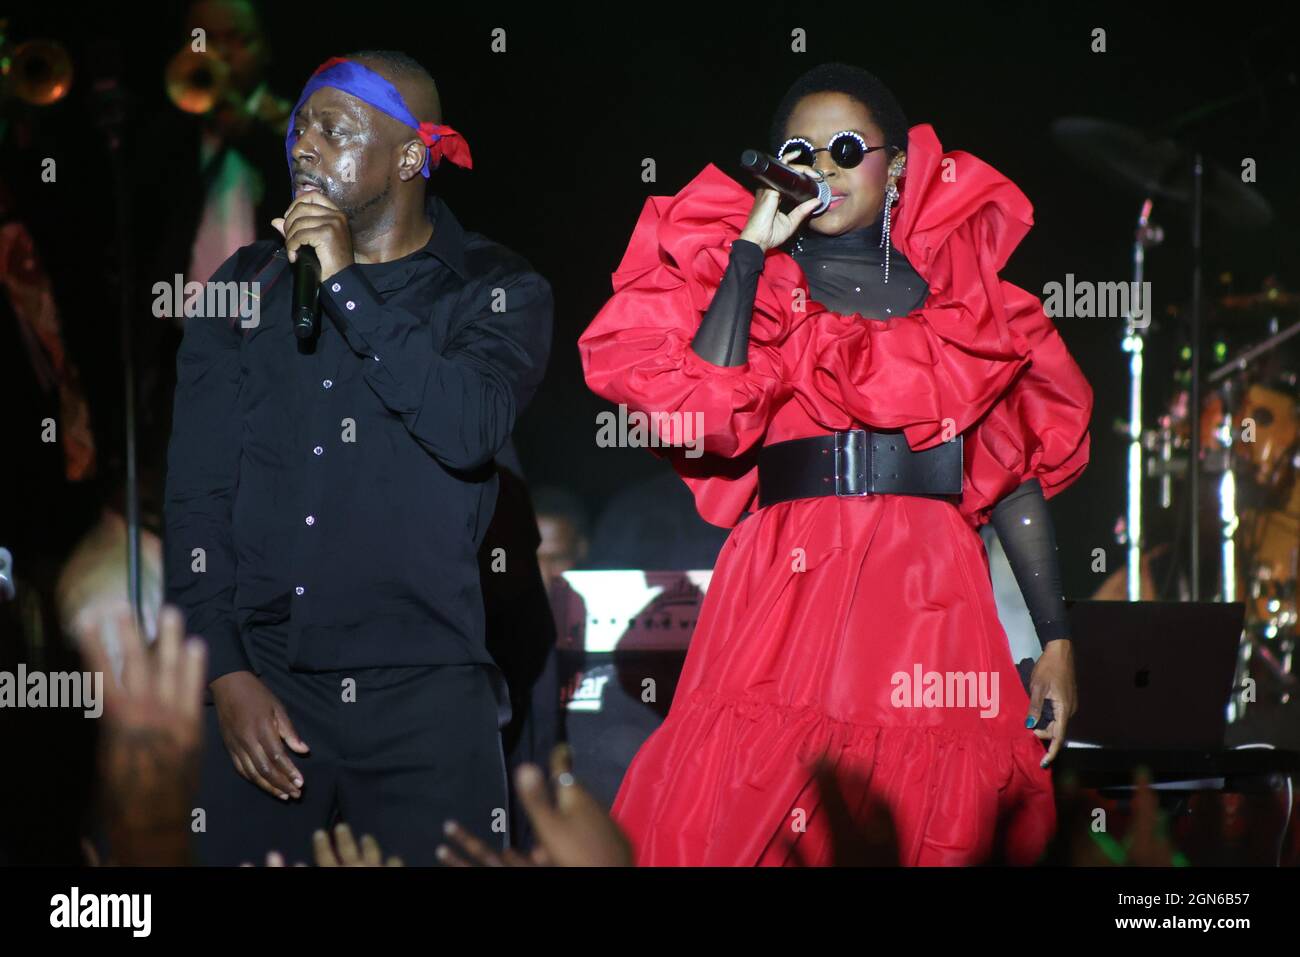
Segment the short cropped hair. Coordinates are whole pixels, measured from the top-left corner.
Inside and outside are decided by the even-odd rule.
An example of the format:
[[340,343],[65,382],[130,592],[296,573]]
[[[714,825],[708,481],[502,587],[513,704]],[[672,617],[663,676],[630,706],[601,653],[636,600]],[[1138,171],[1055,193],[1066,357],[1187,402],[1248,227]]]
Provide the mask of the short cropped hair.
[[798,78],[786,93],[775,111],[769,133],[773,150],[784,142],[786,125],[798,102],[805,97],[813,94],[831,92],[843,93],[856,99],[868,109],[875,124],[880,127],[892,152],[905,149],[907,144],[908,121],[898,100],[885,84],[873,74],[856,66],[833,62],[815,66]]

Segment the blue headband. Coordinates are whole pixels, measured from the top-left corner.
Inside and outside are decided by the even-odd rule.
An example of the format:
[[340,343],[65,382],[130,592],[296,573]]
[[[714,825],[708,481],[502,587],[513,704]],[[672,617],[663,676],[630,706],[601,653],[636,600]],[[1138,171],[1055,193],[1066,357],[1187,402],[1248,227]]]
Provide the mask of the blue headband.
[[436,167],[444,154],[452,161],[467,168],[471,165],[468,147],[461,136],[448,126],[421,122],[410,112],[398,90],[381,75],[354,61],[336,57],[328,60],[315,71],[304,88],[290,116],[285,140],[286,156],[292,177],[293,171],[292,148],[295,142],[294,133],[298,112],[312,95],[321,88],[332,87],[357,98],[416,131],[427,147],[421,173],[427,179],[430,175],[430,161]]

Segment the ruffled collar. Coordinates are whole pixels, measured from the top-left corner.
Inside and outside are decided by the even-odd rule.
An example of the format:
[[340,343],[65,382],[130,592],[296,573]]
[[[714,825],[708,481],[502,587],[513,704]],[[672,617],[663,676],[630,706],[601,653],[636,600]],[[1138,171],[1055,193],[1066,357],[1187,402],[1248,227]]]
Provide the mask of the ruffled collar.
[[[951,293],[954,256],[997,273],[1032,224],[1032,206],[1017,186],[992,167],[963,150],[945,153],[931,125],[922,124],[909,129],[906,170],[899,181],[900,198],[892,213],[890,244],[934,292]],[[728,265],[731,244],[745,227],[754,202],[753,193],[710,163],[675,196],[647,196],[631,241],[612,279],[615,291],[643,280],[652,272],[667,289],[686,283],[694,309],[706,311]],[[767,258],[756,295],[751,338],[761,344],[780,342],[824,307],[814,299],[805,310],[791,311],[791,303],[805,300],[810,287],[801,264],[782,252],[773,251]],[[881,252],[878,239],[850,235],[818,238],[829,243],[846,242],[861,255]],[[1016,342],[1016,348],[1028,351],[1028,343]],[[961,241],[949,242],[955,232]],[[963,264],[962,277],[970,272]]]

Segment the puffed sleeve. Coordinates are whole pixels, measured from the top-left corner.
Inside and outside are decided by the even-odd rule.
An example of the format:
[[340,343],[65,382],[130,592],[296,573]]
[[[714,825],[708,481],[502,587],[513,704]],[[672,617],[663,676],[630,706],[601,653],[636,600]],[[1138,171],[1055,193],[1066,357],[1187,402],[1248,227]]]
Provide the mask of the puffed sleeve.
[[985,524],[993,507],[1027,480],[1038,479],[1045,499],[1051,499],[1076,481],[1088,464],[1090,453],[1089,425],[1093,407],[1093,391],[1050,319],[1041,311],[1023,318],[1023,333],[1030,344],[1032,362],[988,415],[968,435],[965,446],[965,489],[960,508],[973,525]]
[[[703,458],[690,459],[679,447],[665,452],[695,493],[701,515],[715,524],[733,525],[756,487],[756,474],[749,454],[762,439],[775,409],[789,397],[779,346],[794,324],[804,317],[791,308],[798,277],[789,270],[763,270],[755,294],[746,362],[734,366],[715,365],[692,350],[692,342],[728,267],[731,247],[747,219],[753,196],[711,164],[675,197],[652,197],[646,202],[622,262],[613,277],[614,294],[578,340],[587,385],[600,396],[660,423],[661,446],[681,446],[681,423],[698,422]],[[739,461],[719,465],[717,458]]]

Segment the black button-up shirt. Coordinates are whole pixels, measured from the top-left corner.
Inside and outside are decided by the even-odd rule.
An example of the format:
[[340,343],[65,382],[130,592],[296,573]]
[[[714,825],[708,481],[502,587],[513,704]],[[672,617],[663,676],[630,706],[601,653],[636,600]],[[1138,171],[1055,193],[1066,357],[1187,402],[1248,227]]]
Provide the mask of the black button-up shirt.
[[241,307],[244,317],[189,315],[180,351],[165,496],[167,598],[185,611],[189,630],[209,643],[209,681],[234,670],[253,670],[240,635],[249,624],[289,621],[289,667],[310,671],[434,664],[491,663],[484,644],[484,615],[476,554],[495,506],[497,483],[492,462],[542,379],[551,337],[552,297],[549,285],[523,258],[479,235],[465,231],[440,199],[428,200],[434,235],[422,249],[395,262],[350,265],[322,283],[320,334],[304,345],[291,327],[292,274],[275,242],[256,243],[230,258],[208,284],[247,280],[260,308]]

